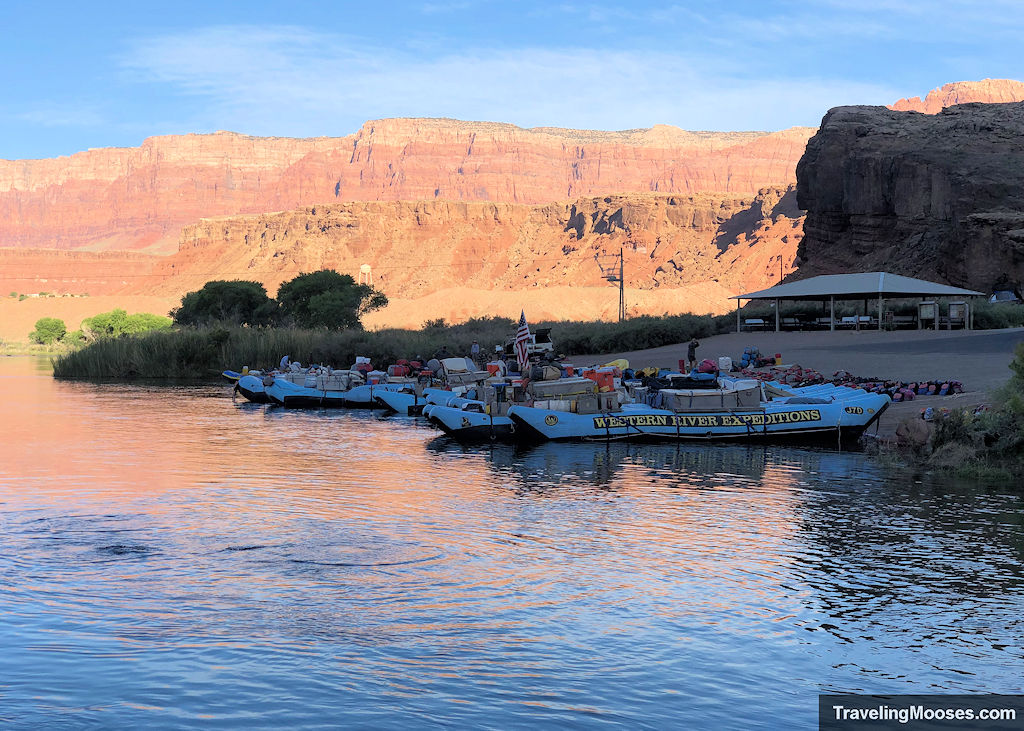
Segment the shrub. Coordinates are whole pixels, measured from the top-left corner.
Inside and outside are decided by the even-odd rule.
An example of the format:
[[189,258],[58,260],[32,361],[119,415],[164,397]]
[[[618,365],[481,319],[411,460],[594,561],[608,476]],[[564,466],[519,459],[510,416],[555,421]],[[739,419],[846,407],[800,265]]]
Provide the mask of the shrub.
[[63,338],[67,331],[65,323],[60,319],[49,317],[39,318],[35,324],[35,330],[29,336],[31,340],[37,343],[48,345],[56,342]]
[[1005,303],[992,303],[984,302],[975,306],[974,315],[974,326],[978,329],[991,329],[1017,327],[1024,326],[1024,305]]
[[935,451],[948,444],[969,445],[975,440],[972,429],[972,417],[965,411],[961,409],[950,412],[945,418],[938,419],[934,422],[935,428],[931,440],[932,446]]

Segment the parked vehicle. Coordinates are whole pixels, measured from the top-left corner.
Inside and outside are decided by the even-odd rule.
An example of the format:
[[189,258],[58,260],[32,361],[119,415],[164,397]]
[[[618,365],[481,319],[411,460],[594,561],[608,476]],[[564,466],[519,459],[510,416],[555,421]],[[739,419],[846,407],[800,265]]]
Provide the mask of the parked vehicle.
[[[550,338],[551,328],[539,328],[530,333],[530,340],[527,344],[527,352],[528,356],[554,356],[555,352],[554,348],[554,344]],[[513,355],[515,342],[514,338],[509,338],[504,345],[504,353]]]
[[1020,304],[1022,301],[1020,296],[1015,292],[1011,290],[997,290],[989,297],[988,302],[993,303]]

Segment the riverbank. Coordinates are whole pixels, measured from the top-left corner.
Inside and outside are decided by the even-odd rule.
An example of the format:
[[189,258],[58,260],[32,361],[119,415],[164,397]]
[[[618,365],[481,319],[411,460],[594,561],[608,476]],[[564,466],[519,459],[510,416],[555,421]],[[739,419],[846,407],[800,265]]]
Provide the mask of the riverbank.
[[45,345],[26,341],[0,341],[0,357],[7,356],[21,356],[54,357],[71,352],[74,347],[63,343],[58,343]]

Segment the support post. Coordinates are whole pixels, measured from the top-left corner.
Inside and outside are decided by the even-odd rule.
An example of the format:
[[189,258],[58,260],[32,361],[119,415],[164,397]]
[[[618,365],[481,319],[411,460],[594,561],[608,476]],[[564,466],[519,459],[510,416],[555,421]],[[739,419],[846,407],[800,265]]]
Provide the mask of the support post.
[[967,325],[968,329],[973,330],[974,305],[976,301],[976,297],[971,296],[968,301],[968,321]]
[[834,299],[834,295],[830,295],[830,331],[835,331],[835,316]]
[[740,300],[738,297],[736,300],[736,332],[739,333],[741,332],[740,303]]
[[780,300],[776,298],[775,303],[775,330],[777,333],[780,332]]
[[882,329],[883,314],[884,308],[884,301],[883,296],[879,293],[878,306],[878,330],[881,331]]

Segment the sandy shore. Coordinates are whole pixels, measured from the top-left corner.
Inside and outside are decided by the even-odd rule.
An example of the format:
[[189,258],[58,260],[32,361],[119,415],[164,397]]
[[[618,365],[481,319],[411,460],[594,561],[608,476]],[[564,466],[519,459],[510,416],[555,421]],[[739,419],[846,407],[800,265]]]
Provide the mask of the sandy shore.
[[[901,419],[919,414],[925,406],[972,406],[987,401],[991,390],[1005,383],[1011,375],[1009,368],[1017,344],[1024,341],[1024,328],[1001,330],[969,331],[903,331],[889,332],[867,331],[756,333],[733,333],[705,338],[697,352],[698,357],[715,359],[726,354],[736,360],[746,347],[758,347],[764,355],[782,354],[782,363],[814,368],[827,377],[839,370],[846,370],[858,376],[909,381],[959,379],[964,385],[965,393],[954,397],[921,397],[912,402],[893,404],[880,421],[879,434],[891,434]],[[647,350],[600,355],[575,356],[572,360],[579,363],[602,362],[625,357],[633,367],[658,366],[676,367],[679,359],[687,357],[684,343]]]

